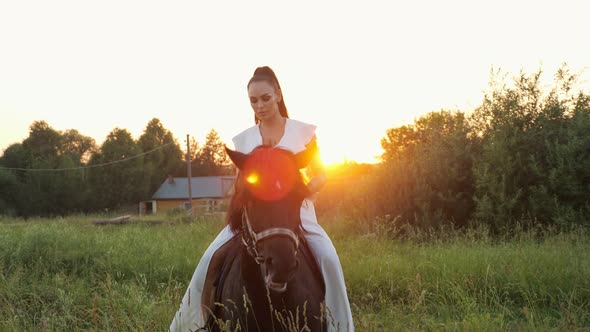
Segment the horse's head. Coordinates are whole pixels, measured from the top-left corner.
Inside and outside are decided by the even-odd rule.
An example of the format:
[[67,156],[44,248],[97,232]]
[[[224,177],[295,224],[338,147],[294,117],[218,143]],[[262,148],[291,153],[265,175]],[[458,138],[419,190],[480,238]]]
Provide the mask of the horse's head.
[[316,150],[314,143],[305,150],[297,154],[281,149],[265,146],[258,147],[249,154],[245,154],[225,148],[229,157],[240,171],[235,184],[235,192],[228,211],[228,222],[234,231],[242,231],[243,241],[249,252],[260,265],[267,286],[272,290],[280,292],[286,290],[287,283],[298,264],[296,255],[299,243],[298,232],[301,224],[300,209],[303,200],[309,193],[299,170],[307,166]]

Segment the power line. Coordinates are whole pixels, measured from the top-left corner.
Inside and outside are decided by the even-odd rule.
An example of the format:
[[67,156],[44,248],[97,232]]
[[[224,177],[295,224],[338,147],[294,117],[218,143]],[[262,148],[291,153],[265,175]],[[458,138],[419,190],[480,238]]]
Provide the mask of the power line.
[[110,162],[93,165],[86,166],[65,168],[51,169],[36,169],[18,168],[14,168],[4,167],[0,166],[0,169],[9,170],[13,170],[31,172],[57,171],[66,171],[73,170],[86,169],[100,167],[128,161],[145,155],[154,152],[175,143],[171,142],[163,145],[159,147],[142,153],[134,156],[123,159]]

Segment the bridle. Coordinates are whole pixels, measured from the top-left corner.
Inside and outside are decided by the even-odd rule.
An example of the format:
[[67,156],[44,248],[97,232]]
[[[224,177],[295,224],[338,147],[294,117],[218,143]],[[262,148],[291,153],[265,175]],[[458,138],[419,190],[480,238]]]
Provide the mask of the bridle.
[[253,231],[248,215],[247,208],[244,206],[242,216],[242,227],[243,229],[242,242],[245,246],[249,254],[253,257],[257,264],[264,265],[265,257],[260,254],[257,249],[257,243],[263,239],[275,236],[283,236],[292,240],[295,245],[296,253],[299,246],[299,240],[297,234],[291,230],[287,228],[274,227],[257,233]]

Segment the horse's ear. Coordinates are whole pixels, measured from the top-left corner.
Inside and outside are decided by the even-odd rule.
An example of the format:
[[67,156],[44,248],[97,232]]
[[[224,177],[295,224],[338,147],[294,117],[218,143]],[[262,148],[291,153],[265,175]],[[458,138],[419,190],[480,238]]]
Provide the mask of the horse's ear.
[[233,163],[237,168],[241,170],[243,167],[248,156],[248,155],[242,153],[234,150],[229,149],[227,146],[224,146],[226,152]]
[[317,144],[315,137],[306,145],[306,149],[296,154],[295,155],[295,160],[298,167],[300,169],[307,167],[316,154],[318,149]]

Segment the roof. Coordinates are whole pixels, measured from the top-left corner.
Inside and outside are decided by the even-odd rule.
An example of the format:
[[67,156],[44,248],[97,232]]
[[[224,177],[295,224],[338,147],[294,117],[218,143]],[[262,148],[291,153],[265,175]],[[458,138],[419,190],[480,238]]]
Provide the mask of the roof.
[[[207,176],[203,177],[191,177],[191,184],[192,198],[223,198],[228,196],[232,188],[235,180],[235,176]],[[154,194],[151,199],[158,199],[162,200],[167,199],[188,199],[188,177],[172,177],[165,180]]]

